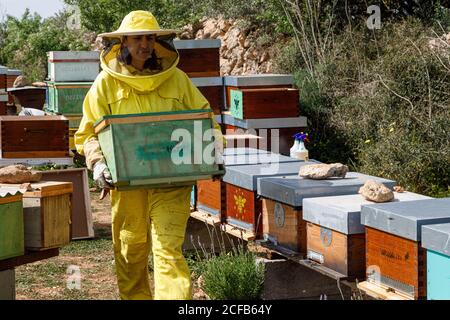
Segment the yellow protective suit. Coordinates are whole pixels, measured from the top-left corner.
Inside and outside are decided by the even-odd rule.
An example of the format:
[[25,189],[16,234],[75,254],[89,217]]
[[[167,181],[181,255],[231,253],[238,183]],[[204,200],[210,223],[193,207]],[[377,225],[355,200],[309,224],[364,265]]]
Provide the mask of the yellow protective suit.
[[[186,226],[190,211],[190,198],[191,186],[162,189],[146,189],[120,192],[111,191],[112,211],[112,233],[117,276],[121,299],[152,299],[148,278],[148,255],[152,250],[154,262],[155,299],[192,299],[190,273],[182,252]],[[158,112],[192,109],[210,109],[209,103],[192,83],[185,73],[176,68],[179,58],[178,52],[167,48],[156,41],[155,48],[156,55],[162,60],[163,71],[153,75],[136,75],[133,69],[126,66],[116,59],[120,49],[120,43],[113,46],[111,50],[102,53],[101,59],[102,71],[95,81],[85,99],[83,107],[83,116],[79,129],[75,135],[75,142],[78,152],[83,155],[86,150],[88,168],[102,158],[94,130],[93,124],[104,115]],[[216,130],[220,129],[213,117]]]

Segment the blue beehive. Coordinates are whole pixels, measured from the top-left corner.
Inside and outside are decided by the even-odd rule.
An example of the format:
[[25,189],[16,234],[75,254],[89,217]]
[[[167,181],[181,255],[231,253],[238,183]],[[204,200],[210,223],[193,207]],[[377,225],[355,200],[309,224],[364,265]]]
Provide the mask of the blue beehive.
[[446,223],[444,224],[428,225],[422,227],[422,246],[427,249],[427,300],[450,300],[450,223]]

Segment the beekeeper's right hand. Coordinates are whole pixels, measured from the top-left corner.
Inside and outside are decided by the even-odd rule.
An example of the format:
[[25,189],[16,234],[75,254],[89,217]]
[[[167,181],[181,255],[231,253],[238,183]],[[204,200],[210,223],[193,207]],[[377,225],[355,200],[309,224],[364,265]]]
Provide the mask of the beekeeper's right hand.
[[102,189],[112,189],[113,187],[113,183],[111,174],[106,164],[103,160],[100,160],[95,163],[93,167],[93,178],[98,187]]

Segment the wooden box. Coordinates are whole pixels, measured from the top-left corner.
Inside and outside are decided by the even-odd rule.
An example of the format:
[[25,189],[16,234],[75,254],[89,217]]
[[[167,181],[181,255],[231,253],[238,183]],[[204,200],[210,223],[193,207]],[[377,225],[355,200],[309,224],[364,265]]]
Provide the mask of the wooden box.
[[[383,183],[391,188],[395,185],[394,181],[387,180],[352,172],[349,172],[345,179],[315,180],[305,179],[297,176],[264,177],[258,180],[257,194],[267,200],[271,200],[271,205],[263,215],[264,238],[279,245],[306,255],[307,251],[307,241],[306,218],[309,213],[303,206],[307,198],[337,195],[354,194],[369,179],[374,179]],[[311,160],[305,164],[318,163],[314,160]],[[283,216],[286,223],[281,223]],[[293,227],[296,224],[297,228]]]
[[422,247],[427,248],[427,300],[450,300],[450,223],[445,224],[429,225],[422,227]]
[[226,167],[226,172],[222,180],[227,183],[226,188],[226,212],[225,219],[228,224],[250,231],[254,232],[258,237],[262,236],[263,225],[262,212],[262,201],[257,198],[256,189],[258,179],[264,177],[291,175],[297,175],[300,168],[305,162],[297,161],[293,162],[273,163],[238,165]]
[[426,263],[426,251],[421,245],[421,226],[426,225],[450,222],[450,198],[400,202],[394,202],[371,205],[363,205],[361,212],[361,223],[366,226],[366,262],[367,278],[369,282],[386,286],[412,299],[425,299],[427,294]]
[[297,209],[287,205],[267,199],[262,199],[263,223],[263,234],[265,239],[275,244],[289,249],[296,252],[305,253],[306,251],[306,223],[303,219],[303,214],[301,209]]
[[214,158],[214,143],[203,139],[204,133],[213,128],[210,110],[185,111],[141,114],[128,115],[106,116],[97,122],[95,130],[98,135],[100,144],[111,172],[114,185],[120,189],[146,186],[153,187],[161,186],[192,185],[198,180],[209,179],[221,172]]
[[23,217],[22,194],[17,190],[15,191],[0,189],[0,260],[7,259],[13,257],[24,255],[24,234]]
[[1,149],[0,154],[0,158],[61,158],[69,156],[69,131],[67,119],[61,116],[0,116],[0,133],[1,131],[0,143]]
[[175,40],[174,43],[175,47],[179,53],[180,57],[179,63],[177,67],[186,73],[188,76],[193,78],[198,77],[216,77],[220,76],[220,52],[221,40],[217,39],[206,39],[204,40]]
[[19,104],[23,107],[28,108],[32,108],[40,110],[43,110],[45,102],[46,96],[46,88],[27,86],[29,87],[9,88],[8,92],[16,98]]
[[228,109],[231,107],[231,90],[252,89],[288,88],[292,88],[294,81],[293,75],[281,74],[255,74],[253,75],[225,76],[224,78],[225,96],[226,97],[225,101],[226,103],[225,108]]
[[[324,266],[333,270],[347,277],[365,279],[365,230],[360,217],[361,205],[374,203],[366,200],[359,194],[314,198],[303,199],[303,203],[304,219],[309,222],[307,231],[308,239],[307,243],[308,251],[307,250],[308,258],[320,263]],[[408,192],[394,193],[396,198],[392,201],[410,201],[431,198],[424,196]]]
[[42,171],[42,179],[45,180],[50,181],[71,182],[73,186],[71,218],[71,240],[86,239],[94,238],[93,218],[91,208],[91,199],[89,189],[88,172],[86,168],[76,168],[72,169],[54,170]]
[[208,101],[210,104],[211,108],[216,115],[220,115],[224,107],[223,77],[204,77],[202,78],[190,78],[193,83],[200,91]]
[[25,248],[33,251],[61,247],[68,244],[71,238],[70,232],[71,228],[71,207],[73,187],[71,182],[60,182],[40,181],[42,182],[30,184],[34,191],[26,191],[23,198],[24,216]]
[[0,92],[0,115],[7,115],[7,109],[8,95],[5,93]]
[[53,82],[81,82],[94,81],[99,73],[100,65],[100,53],[97,51],[52,51],[47,53],[48,59],[48,79]]
[[48,86],[48,93],[47,110],[59,114],[77,116],[81,116],[83,111],[83,105],[84,99],[89,90],[92,85],[92,82],[74,82],[70,83],[60,82],[47,82]]
[[299,93],[298,89],[288,88],[271,88],[267,89],[250,89],[230,90],[230,99],[231,103],[230,108],[231,115],[238,119],[261,119],[297,117],[299,116]]

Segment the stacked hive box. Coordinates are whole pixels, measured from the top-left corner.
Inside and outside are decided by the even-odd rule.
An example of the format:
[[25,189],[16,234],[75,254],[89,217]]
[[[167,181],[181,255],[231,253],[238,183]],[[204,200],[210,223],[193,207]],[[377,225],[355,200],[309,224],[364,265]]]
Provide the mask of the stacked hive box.
[[262,217],[262,201],[258,198],[256,193],[258,180],[265,177],[286,176],[296,176],[301,166],[309,163],[298,160],[294,162],[279,162],[259,164],[237,165],[227,167],[223,180],[226,184],[226,209],[225,220],[227,224],[241,228],[254,233],[256,237],[261,237],[264,223]]
[[[111,172],[113,182],[118,189],[125,189],[148,186],[153,187],[183,185],[194,185],[196,180],[210,179],[215,175],[221,174],[218,165],[205,156],[209,155],[214,156],[210,149],[210,142],[203,140],[204,132],[212,128],[211,109],[207,110],[196,110],[142,114],[138,115],[117,115],[105,116],[96,123],[95,131],[98,135],[100,144]],[[181,141],[173,140],[173,134],[178,128],[180,132],[186,132],[193,140],[180,137]]]
[[227,133],[239,132],[241,133],[245,132],[256,135],[262,138],[260,142],[260,148],[270,150],[273,152],[289,155],[289,151],[293,140],[292,136],[306,126],[306,118],[299,116],[299,90],[292,88],[294,78],[290,75],[272,74],[262,74],[258,75],[234,76],[224,77],[224,84],[226,99],[226,106],[229,111],[224,113],[222,119],[222,124]]
[[303,200],[307,198],[338,195],[354,194],[358,192],[359,188],[369,179],[373,179],[384,184],[392,189],[395,184],[394,181],[374,177],[354,172],[349,172],[344,179],[315,180],[305,179],[297,176],[277,177],[264,178],[258,181],[258,195],[264,198],[263,203],[263,212],[264,238],[280,246],[305,255],[307,249],[307,225],[304,219],[303,204]]
[[[372,204],[373,202],[365,200],[363,196],[358,194],[340,196],[313,198],[308,198],[303,200],[303,218],[307,223],[307,257],[319,263],[323,266],[331,269],[347,277],[362,279],[365,278],[365,230],[360,217],[361,206],[365,204]],[[408,192],[402,193],[395,193],[395,199],[392,201],[410,201],[430,198],[428,197]]]
[[209,102],[214,114],[219,115],[224,108],[223,83],[223,79],[220,75],[220,51],[221,41],[217,39],[207,39],[203,40],[174,40],[175,47],[179,53],[180,57],[178,68],[185,72]]
[[22,195],[18,190],[13,191],[11,190],[0,190],[0,260],[8,259],[9,258],[19,256],[24,254],[24,233],[23,218]]
[[450,223],[445,224],[428,225],[422,227],[422,246],[427,249],[427,300],[450,300]]
[[[408,299],[424,299],[427,295],[426,250],[421,246],[422,234],[422,226],[427,225],[446,223],[450,223],[450,198],[434,199],[366,205],[362,205],[361,216],[361,222],[366,228],[366,262],[367,282],[373,285],[393,291]],[[362,283],[363,289],[367,283]]]
[[[198,188],[197,199],[198,202],[197,207],[199,211],[207,213],[215,217],[220,221],[225,222],[227,209],[226,192],[226,183],[223,181],[217,181],[208,180],[197,182],[197,190]],[[223,158],[225,169],[226,170],[232,166],[238,166],[260,164],[279,163],[298,162],[298,159],[291,158],[261,150],[250,148],[226,148]]]
[[47,102],[46,111],[54,114],[63,115],[67,117],[69,121],[69,132],[70,148],[75,150],[73,139],[74,134],[78,128],[82,115],[82,107],[84,99],[92,84],[99,72],[99,52],[93,51],[81,51],[75,52],[53,51],[48,53],[48,61]]
[[36,158],[63,158],[69,156],[68,120],[60,116],[0,116],[0,158],[11,159]]

